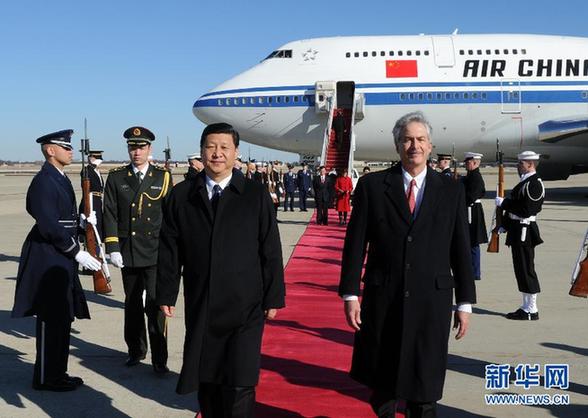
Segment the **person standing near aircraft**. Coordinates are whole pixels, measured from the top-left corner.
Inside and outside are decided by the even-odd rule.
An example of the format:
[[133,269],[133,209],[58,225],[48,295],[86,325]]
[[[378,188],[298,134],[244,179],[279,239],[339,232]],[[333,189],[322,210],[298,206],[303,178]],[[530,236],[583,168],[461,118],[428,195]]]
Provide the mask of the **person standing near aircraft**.
[[237,174],[233,168],[233,162],[238,152],[239,136],[232,126],[224,123],[208,125],[203,131],[200,142],[205,170],[197,178],[178,184],[166,200],[163,223],[160,236],[157,297],[161,310],[169,317],[173,317],[182,274],[184,286],[186,337],[184,345],[183,364],[176,391],[181,394],[197,391],[203,417],[252,418],[255,404],[255,387],[258,383],[262,336],[265,320],[274,318],[278,309],[285,306],[285,296],[281,244],[272,202],[264,186]]
[[478,153],[467,152],[464,159],[464,163],[467,173],[462,179],[465,189],[465,196],[468,215],[468,220],[470,235],[470,239],[473,271],[475,280],[480,280],[481,276],[480,259],[480,244],[488,242],[488,236],[482,204],[480,199],[484,197],[485,193],[485,184],[479,168],[483,155]]
[[339,225],[343,226],[347,224],[347,214],[351,211],[350,200],[351,193],[353,190],[353,186],[351,178],[348,175],[348,170],[343,168],[341,175],[337,179],[334,187],[336,195],[336,209],[338,213],[339,219]]
[[318,174],[314,178],[313,182],[314,194],[317,210],[316,221],[318,225],[328,225],[328,210],[331,203],[332,191],[330,176],[327,175],[325,166],[320,166]]
[[[391,168],[360,178],[354,193],[354,207],[345,237],[339,293],[344,300],[344,309],[348,323],[356,331],[350,376],[372,389],[370,404],[378,417],[394,418],[398,399],[407,401],[407,417],[414,418],[436,417],[436,401],[441,399],[446,372],[453,292],[458,306],[453,318],[458,340],[467,334],[472,302],[476,302],[475,282],[472,275],[464,193],[462,185],[426,167],[426,163],[432,149],[430,125],[421,112],[414,112],[401,117],[393,128],[394,143],[402,161]],[[362,278],[364,283],[361,307],[358,299]],[[442,240],[432,240],[431,237],[448,237]]]
[[285,213],[290,207],[290,211],[294,211],[293,206],[294,208],[294,196],[297,186],[297,176],[293,172],[293,168],[292,164],[288,164],[288,172],[284,174],[283,179],[284,188],[285,192],[284,205],[284,209]]
[[300,211],[307,212],[307,197],[310,192],[313,185],[312,177],[307,164],[303,161],[302,167],[297,174],[297,182],[299,193],[299,207]]
[[545,189],[541,179],[537,175],[536,171],[539,161],[540,155],[532,151],[524,151],[518,155],[518,163],[517,167],[520,177],[520,181],[512,190],[508,198],[496,197],[496,205],[504,210],[503,225],[507,231],[506,245],[511,247],[513,266],[519,290],[522,294],[522,304],[520,308],[506,315],[509,320],[538,320],[539,316],[537,304],[537,295],[540,291],[540,286],[534,264],[535,247],[543,242],[540,236],[539,229],[536,222],[536,216],[541,210],[545,195]]
[[[147,356],[147,340],[144,315],[148,321],[147,327],[154,371],[160,375],[169,371],[166,364],[168,359],[165,317],[155,302],[156,268],[157,261],[158,239],[162,216],[161,211],[163,199],[171,188],[171,175],[169,171],[148,162],[148,157],[151,151],[151,142],[155,140],[154,134],[144,127],[136,126],[126,130],[123,135],[126,140],[131,164],[110,170],[105,189],[105,201],[104,224],[106,251],[115,267],[121,268],[125,297],[124,336],[128,349],[127,367],[135,366]],[[143,302],[144,291],[146,296]]]
[[[88,154],[88,160],[89,164],[86,167],[88,177],[90,181],[90,194],[92,198],[92,211],[94,211],[96,215],[96,231],[101,242],[103,242],[103,199],[104,181],[99,170],[99,168],[103,160],[102,157],[103,151],[99,150],[91,150]],[[83,213],[85,203],[83,197],[82,197],[79,208],[79,214]],[[84,170],[81,170],[80,175],[83,181]]]
[[[73,156],[71,141],[73,130],[64,130],[40,137],[36,141],[41,147],[46,162],[34,177],[27,192],[26,203],[27,212],[36,220],[23,245],[16,282],[16,289],[12,317],[17,318],[36,315],[36,356],[33,378],[33,389],[61,392],[72,391],[83,385],[82,379],[67,374],[71,325],[74,319],[90,319],[89,310],[78,275],[78,264],[87,270],[98,271],[102,263],[80,248],[78,241],[78,210],[72,185],[64,170],[65,166],[71,164]],[[95,217],[85,220],[95,225]]]
[[453,174],[451,168],[451,164],[453,160],[453,158],[451,154],[437,154],[438,160],[437,168],[439,169],[441,174],[451,177],[453,176]]

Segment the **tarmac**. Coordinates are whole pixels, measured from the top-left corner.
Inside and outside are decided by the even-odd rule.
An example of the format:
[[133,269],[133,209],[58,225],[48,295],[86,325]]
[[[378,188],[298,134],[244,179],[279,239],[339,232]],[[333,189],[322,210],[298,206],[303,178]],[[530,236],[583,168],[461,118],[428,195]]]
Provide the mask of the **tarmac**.
[[[468,335],[460,341],[451,340],[448,370],[443,398],[440,402],[439,414],[440,418],[482,417],[588,417],[588,300],[569,296],[570,280],[581,242],[588,227],[588,173],[564,181],[546,182],[546,200],[537,221],[545,243],[536,249],[536,267],[542,287],[538,300],[540,321],[510,321],[504,318],[505,313],[515,310],[520,305],[520,295],[516,287],[509,249],[502,244],[499,254],[488,254],[482,246],[482,280],[477,283],[478,302],[475,306]],[[176,395],[175,387],[181,364],[184,333],[182,297],[178,298],[178,315],[169,322],[168,340],[170,373],[162,377],[154,374],[148,357],[140,366],[125,368],[126,348],[123,338],[123,293],[120,271],[112,267],[113,293],[107,296],[93,294],[90,276],[81,276],[93,320],[77,320],[73,323],[68,373],[84,378],[85,385],[75,392],[63,393],[40,392],[32,389],[31,384],[35,357],[34,318],[10,319],[21,245],[34,221],[25,211],[26,190],[32,178],[30,173],[19,175],[0,173],[0,370],[0,417],[193,417],[196,404],[195,395]],[[281,207],[278,216],[285,264],[305,229],[312,212],[282,212]],[[526,395],[568,395],[569,405],[486,405],[485,395],[511,393]],[[500,390],[486,388],[485,366],[493,364],[511,366],[509,388]],[[544,366],[548,364],[566,364],[569,372],[569,388],[545,388]],[[483,170],[488,195],[483,200],[487,226],[491,223],[496,179],[495,170]],[[514,367],[539,364],[540,372],[528,376],[541,376],[539,383],[533,381],[527,390],[517,382]],[[517,182],[516,173],[507,170],[506,189],[512,188]],[[79,183],[73,180],[79,199]],[[72,169],[71,179],[77,178],[77,172]],[[441,240],[445,237],[430,237]]]

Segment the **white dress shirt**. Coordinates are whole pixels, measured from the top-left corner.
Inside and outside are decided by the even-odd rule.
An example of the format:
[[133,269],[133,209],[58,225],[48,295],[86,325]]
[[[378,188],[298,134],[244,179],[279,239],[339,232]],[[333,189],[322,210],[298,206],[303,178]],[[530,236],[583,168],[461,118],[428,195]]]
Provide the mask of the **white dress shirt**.
[[213,189],[215,185],[219,185],[221,188],[221,190],[223,190],[227,187],[230,182],[232,178],[232,173],[227,177],[225,178],[219,182],[216,182],[211,179],[206,175],[205,177],[206,181],[206,186],[208,194],[209,199],[212,199],[213,193],[214,195],[214,191]]

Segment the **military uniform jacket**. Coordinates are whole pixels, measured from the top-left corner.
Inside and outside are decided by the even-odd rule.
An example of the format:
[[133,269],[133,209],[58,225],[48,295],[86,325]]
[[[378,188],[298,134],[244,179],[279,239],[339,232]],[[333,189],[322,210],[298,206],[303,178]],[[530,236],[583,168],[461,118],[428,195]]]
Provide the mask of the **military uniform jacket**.
[[23,245],[17,277],[15,298],[12,316],[17,317],[37,315],[43,319],[54,317],[59,318],[90,318],[88,308],[78,275],[78,264],[74,258],[79,250],[77,208],[74,191],[70,180],[59,172],[54,166],[46,162],[32,181],[27,192],[26,203],[27,212],[36,220]]
[[156,304],[175,306],[179,290],[180,274],[183,278],[186,334],[184,346],[183,364],[177,389],[180,394],[197,390],[200,382],[210,382],[241,386],[255,386],[259,373],[261,338],[264,323],[263,310],[284,307],[285,299],[281,245],[272,202],[266,187],[233,171],[232,179],[222,193],[215,217],[207,192],[204,173],[176,185],[166,201],[160,239]]
[[485,184],[479,168],[468,172],[463,178],[463,182],[465,189],[465,196],[468,215],[468,219],[470,235],[470,242],[472,246],[488,242],[488,237],[482,204],[479,200],[485,195]]
[[[453,293],[457,302],[475,303],[476,299],[463,188],[462,184],[428,168],[423,198],[416,218],[411,215],[404,188],[401,168],[400,163],[392,168],[361,177],[355,190],[354,205],[345,238],[339,295],[359,295],[364,258],[367,250],[361,314],[362,325],[355,337],[351,376],[369,387],[388,389],[395,399],[407,399],[419,402],[430,402],[441,398],[447,363],[448,340],[452,315]],[[449,237],[441,240],[430,239],[433,237]]]
[[313,184],[312,183],[312,177],[310,171],[299,170],[297,174],[297,183],[299,190],[304,190],[302,191],[308,192],[311,188]]
[[453,175],[452,169],[449,166],[441,171],[441,174],[445,175],[449,177],[452,177]]
[[[543,243],[539,231],[536,221],[532,221],[528,218],[535,217],[541,210],[545,192],[542,180],[535,174],[520,182],[511,190],[510,197],[505,198],[501,206],[505,211],[503,218],[503,226],[507,231],[506,245],[536,246]],[[512,219],[512,215],[524,220]],[[520,239],[524,236],[524,240]]]
[[[90,181],[90,192],[92,199],[92,208],[96,213],[97,222],[96,229],[99,235],[101,241],[102,243],[104,238],[103,229],[103,198],[104,182],[100,174],[91,163],[86,166],[86,168],[88,177]],[[82,196],[80,204],[79,213],[83,213],[85,202]],[[82,182],[84,173],[83,170],[80,174]]]
[[110,171],[106,183],[104,197],[104,229],[106,249],[106,253],[121,252],[125,267],[145,267],[157,264],[157,254],[162,215],[162,201],[171,188],[171,176],[168,170],[150,164],[144,178],[141,183],[133,172],[133,168],[130,164]]
[[293,193],[296,191],[297,187],[297,177],[295,173],[291,172],[286,172],[283,176],[283,181],[285,192],[289,193]]

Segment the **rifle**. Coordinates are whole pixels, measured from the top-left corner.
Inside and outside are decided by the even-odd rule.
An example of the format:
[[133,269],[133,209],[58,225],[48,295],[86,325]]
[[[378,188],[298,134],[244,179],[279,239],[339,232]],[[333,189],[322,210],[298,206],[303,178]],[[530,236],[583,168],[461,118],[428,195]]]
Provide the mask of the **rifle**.
[[[588,229],[582,243],[576,264],[572,276],[572,286],[568,295],[586,298],[588,297]],[[585,258],[581,261],[582,257],[585,253]]]
[[452,150],[452,160],[453,170],[453,174],[452,178],[455,180],[458,180],[459,176],[458,177],[457,166],[457,160],[455,157],[455,143],[453,143]]
[[[491,235],[486,252],[493,253],[499,253],[499,233],[503,223],[503,210],[497,206],[493,218]],[[504,197],[504,175],[503,154],[500,149],[499,141],[497,138],[496,145],[497,143],[496,159],[498,167],[498,173],[497,196],[500,197]]]
[[[86,250],[95,258],[102,263],[101,269],[93,272],[94,292],[100,294],[110,293],[112,290],[110,283],[110,276],[100,238],[95,226],[87,222],[85,229],[85,244]],[[88,156],[90,148],[89,141],[87,137],[87,122],[84,118],[84,137],[81,141],[82,165],[82,187],[84,206],[84,216],[89,217],[93,209],[93,201],[90,189],[90,180],[88,174],[87,164],[89,164]]]
[[165,158],[165,163],[164,165],[165,169],[169,170],[170,169],[171,151],[169,140],[169,135],[167,138],[167,149],[166,147],[163,151]]

